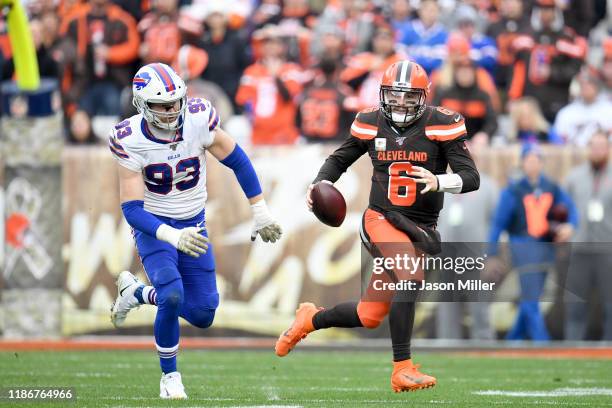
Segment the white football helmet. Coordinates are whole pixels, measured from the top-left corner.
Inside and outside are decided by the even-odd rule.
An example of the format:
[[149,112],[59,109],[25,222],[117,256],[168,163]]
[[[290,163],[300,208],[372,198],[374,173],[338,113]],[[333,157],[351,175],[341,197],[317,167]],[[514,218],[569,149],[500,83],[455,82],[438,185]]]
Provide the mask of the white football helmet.
[[[187,107],[186,100],[186,85],[179,75],[168,65],[161,63],[151,63],[140,68],[134,77],[133,82],[133,98],[132,103],[136,108],[144,117],[147,122],[161,129],[175,130],[181,127],[183,123],[183,115]],[[180,106],[178,112],[157,111],[152,109],[150,103],[156,103],[171,104],[177,101],[180,101]]]

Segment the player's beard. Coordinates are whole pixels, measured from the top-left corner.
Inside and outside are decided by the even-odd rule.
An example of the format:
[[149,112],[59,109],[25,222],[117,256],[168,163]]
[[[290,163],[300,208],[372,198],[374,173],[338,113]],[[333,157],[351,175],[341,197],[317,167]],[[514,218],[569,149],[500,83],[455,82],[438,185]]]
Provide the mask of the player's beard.
[[400,127],[404,127],[410,124],[414,119],[416,115],[407,114],[407,112],[403,112],[401,113],[392,111],[391,116],[393,123]]

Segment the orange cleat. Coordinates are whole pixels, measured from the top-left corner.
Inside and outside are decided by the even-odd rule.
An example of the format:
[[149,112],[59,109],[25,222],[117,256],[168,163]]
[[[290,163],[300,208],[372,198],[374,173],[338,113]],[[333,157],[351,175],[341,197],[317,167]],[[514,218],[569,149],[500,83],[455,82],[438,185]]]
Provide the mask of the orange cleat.
[[313,316],[321,309],[316,307],[313,303],[301,303],[296,312],[296,316],[294,321],[290,328],[281,334],[275,345],[275,353],[280,357],[286,356],[295,346],[299,341],[303,339],[311,332],[315,330],[312,321]]
[[429,388],[436,385],[436,378],[429,376],[418,371],[419,365],[413,364],[411,359],[393,363],[394,367],[391,379],[391,386],[394,392],[414,391],[420,389]]

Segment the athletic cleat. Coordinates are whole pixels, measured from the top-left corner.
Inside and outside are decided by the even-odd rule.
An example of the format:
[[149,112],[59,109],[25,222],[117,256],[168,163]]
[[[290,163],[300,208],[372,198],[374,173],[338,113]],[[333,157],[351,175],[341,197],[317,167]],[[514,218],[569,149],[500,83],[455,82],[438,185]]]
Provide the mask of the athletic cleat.
[[167,374],[163,374],[160,381],[160,398],[165,399],[186,399],[188,398],[185,392],[183,384],[182,385],[181,374],[176,371]]
[[394,367],[391,379],[391,386],[394,392],[414,391],[417,390],[432,387],[436,385],[436,378],[429,376],[418,371],[420,365],[416,364],[413,364],[411,359],[410,359],[399,362],[394,362]]
[[275,352],[277,356],[281,357],[285,356],[294,348],[296,344],[307,336],[311,332],[315,330],[312,321],[313,315],[323,308],[318,308],[312,303],[302,303],[297,310],[295,319],[290,328],[281,334],[275,345]]
[[111,321],[115,327],[120,327],[124,322],[129,311],[140,306],[139,302],[134,295],[137,288],[145,285],[140,280],[129,271],[124,271],[119,274],[116,283],[118,290],[118,295],[111,307]]

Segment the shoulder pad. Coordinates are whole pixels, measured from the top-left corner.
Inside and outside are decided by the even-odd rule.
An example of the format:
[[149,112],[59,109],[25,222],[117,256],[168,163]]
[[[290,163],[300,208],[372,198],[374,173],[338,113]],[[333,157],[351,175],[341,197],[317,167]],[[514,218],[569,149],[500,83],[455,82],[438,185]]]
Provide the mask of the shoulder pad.
[[430,140],[439,141],[449,141],[457,139],[466,135],[467,131],[465,125],[465,121],[462,115],[458,113],[443,107],[432,107],[432,112],[427,121],[425,129],[425,134]]
[[373,107],[360,111],[357,115],[351,127],[351,135],[363,140],[369,140],[374,139],[378,132],[378,123],[379,107]]
[[192,117],[192,120],[196,121],[198,125],[202,127],[207,126],[209,131],[212,131],[219,127],[220,121],[220,117],[216,110],[212,105],[211,102],[203,98],[190,98],[187,103],[188,107],[187,108]]

